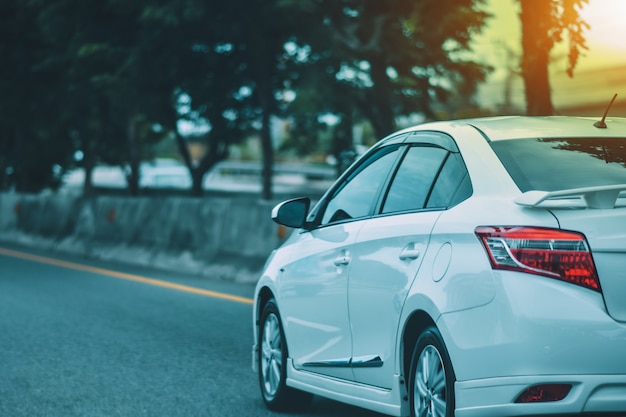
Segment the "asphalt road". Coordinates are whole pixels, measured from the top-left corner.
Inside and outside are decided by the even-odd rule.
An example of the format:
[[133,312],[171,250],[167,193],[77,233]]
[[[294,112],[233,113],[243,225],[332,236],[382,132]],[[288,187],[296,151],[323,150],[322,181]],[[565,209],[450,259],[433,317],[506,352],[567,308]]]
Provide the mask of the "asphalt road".
[[300,414],[275,414],[266,410],[258,392],[256,377],[251,370],[251,304],[252,286],[213,281],[209,279],[103,263],[6,246],[0,248],[0,417],[112,417],[237,416],[378,417],[382,415],[316,397],[310,409]]

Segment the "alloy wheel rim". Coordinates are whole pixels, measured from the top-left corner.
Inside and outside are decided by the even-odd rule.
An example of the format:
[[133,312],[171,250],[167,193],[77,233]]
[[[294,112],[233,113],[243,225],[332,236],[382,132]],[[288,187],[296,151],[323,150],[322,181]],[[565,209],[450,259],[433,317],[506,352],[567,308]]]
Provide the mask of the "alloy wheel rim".
[[445,368],[439,351],[433,345],[429,345],[424,348],[420,354],[417,364],[414,386],[414,409],[416,417],[446,417],[446,397],[447,399]]
[[282,355],[283,355],[279,322],[275,314],[270,314],[266,319],[263,330],[261,346],[261,364],[262,382],[267,399],[272,399],[275,395],[279,387],[281,381],[282,363]]

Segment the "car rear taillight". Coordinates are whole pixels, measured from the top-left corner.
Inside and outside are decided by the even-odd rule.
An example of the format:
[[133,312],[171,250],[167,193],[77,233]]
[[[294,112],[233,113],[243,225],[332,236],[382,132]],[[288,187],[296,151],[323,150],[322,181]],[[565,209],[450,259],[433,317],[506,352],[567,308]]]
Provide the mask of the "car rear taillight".
[[474,231],[481,240],[487,251],[493,268],[497,269],[517,271],[554,278],[601,292],[599,281],[594,263],[584,235],[576,232],[534,227],[479,227]]

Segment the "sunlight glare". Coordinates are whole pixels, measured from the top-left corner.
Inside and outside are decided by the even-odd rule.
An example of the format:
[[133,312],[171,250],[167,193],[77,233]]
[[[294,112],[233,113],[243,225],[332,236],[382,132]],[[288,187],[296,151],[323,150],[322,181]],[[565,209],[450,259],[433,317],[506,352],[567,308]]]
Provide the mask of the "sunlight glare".
[[590,29],[586,33],[587,42],[590,48],[614,49],[626,54],[626,0],[590,0],[580,11],[581,17],[590,25]]

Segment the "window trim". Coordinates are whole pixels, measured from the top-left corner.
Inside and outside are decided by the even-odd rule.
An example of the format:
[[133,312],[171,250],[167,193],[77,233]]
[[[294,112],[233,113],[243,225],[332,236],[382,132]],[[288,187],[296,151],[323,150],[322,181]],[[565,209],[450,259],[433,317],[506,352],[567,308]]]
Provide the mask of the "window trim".
[[438,131],[416,131],[405,138],[405,143],[411,145],[419,145],[426,146],[428,145],[441,148],[452,153],[460,153],[455,141],[449,134]]
[[[464,160],[454,138],[449,133],[433,130],[425,130],[409,132],[404,141],[406,148],[402,156],[402,159],[398,161],[393,171],[393,176],[387,180],[385,191],[381,195],[375,210],[375,214],[371,217],[378,217],[411,213],[439,211],[444,211],[456,206],[467,199],[454,203],[454,198],[448,206],[434,207],[428,207],[428,203],[431,197],[438,180],[446,164],[453,154],[457,155],[465,170],[465,174],[455,193],[458,193],[459,188],[466,176],[472,189],[470,196],[474,193],[470,175]],[[386,213],[381,212],[390,190],[390,188],[405,157],[411,147],[435,147],[443,149],[448,152],[440,165],[431,185],[425,200],[425,206],[420,209],[411,209]]]
[[[303,232],[309,231],[342,224],[374,218],[405,214],[424,212],[445,211],[465,201],[465,199],[447,207],[427,207],[436,183],[440,176],[444,166],[453,154],[457,154],[465,170],[465,177],[467,177],[473,192],[471,181],[471,176],[454,138],[445,132],[433,130],[407,132],[384,139],[360,157],[341,175],[333,186],[329,188],[312,210],[307,218],[307,226]],[[389,147],[397,147],[399,152],[385,179],[381,184],[368,215],[355,218],[341,220],[330,223],[320,224],[329,202],[346,183],[374,153]],[[440,165],[428,192],[424,207],[420,209],[412,209],[387,213],[382,213],[382,208],[390,190],[391,185],[401,164],[410,148],[415,146],[424,147],[435,147],[443,149],[448,152]]]

